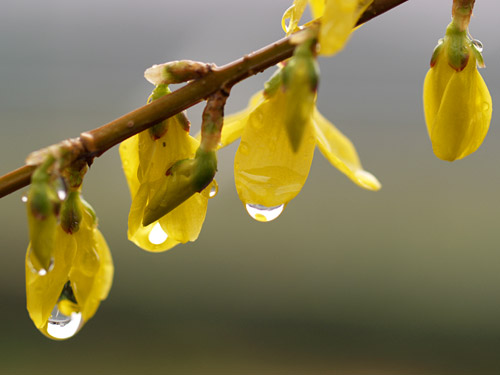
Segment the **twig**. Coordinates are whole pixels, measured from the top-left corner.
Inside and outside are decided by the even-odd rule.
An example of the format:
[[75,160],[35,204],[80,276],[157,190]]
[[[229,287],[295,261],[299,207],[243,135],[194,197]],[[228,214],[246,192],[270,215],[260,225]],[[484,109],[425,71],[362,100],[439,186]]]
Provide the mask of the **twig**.
[[[73,152],[73,160],[82,159],[90,161],[124,140],[200,102],[222,88],[229,88],[235,84],[270,67],[292,56],[295,46],[291,42],[290,37],[286,37],[224,66],[220,67],[215,67],[204,77],[194,80],[170,94],[165,96],[98,128],[82,133],[80,137],[72,140],[78,152]],[[9,194],[29,184],[32,172],[36,168],[32,165],[25,165],[0,177],[0,198]],[[364,23],[409,0],[375,0],[361,17],[358,24]]]

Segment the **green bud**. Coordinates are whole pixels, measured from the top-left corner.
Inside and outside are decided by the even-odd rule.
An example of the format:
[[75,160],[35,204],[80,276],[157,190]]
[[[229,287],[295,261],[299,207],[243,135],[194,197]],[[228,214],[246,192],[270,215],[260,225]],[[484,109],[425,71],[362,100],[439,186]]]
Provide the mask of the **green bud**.
[[270,78],[269,80],[265,82],[264,87],[264,95],[268,98],[272,97],[281,86],[282,82],[282,69],[278,69]]
[[27,203],[27,212],[30,236],[30,250],[28,256],[29,263],[34,270],[43,275],[51,269],[53,262],[55,232],[57,227],[57,216],[59,209],[60,201],[51,175],[48,171],[54,162],[54,157],[49,157],[33,172]]
[[287,110],[285,114],[285,123],[292,148],[296,153],[300,146],[305,127],[309,124],[314,108],[316,97],[316,93],[319,80],[319,68],[312,50],[315,45],[315,40],[309,40],[296,47],[294,55],[283,69],[282,76],[283,87],[285,91],[287,106]]
[[77,191],[71,191],[62,205],[60,215],[60,224],[62,228],[66,233],[71,234],[76,233],[79,229],[80,224],[82,219],[82,212],[80,206],[80,193]]
[[166,180],[150,200],[144,211],[143,226],[147,226],[170,212],[189,198],[194,194],[200,192],[208,186],[214,178],[217,168],[217,160],[215,151],[205,151],[200,148],[197,151],[194,159],[187,159],[179,161],[172,166],[167,172]]

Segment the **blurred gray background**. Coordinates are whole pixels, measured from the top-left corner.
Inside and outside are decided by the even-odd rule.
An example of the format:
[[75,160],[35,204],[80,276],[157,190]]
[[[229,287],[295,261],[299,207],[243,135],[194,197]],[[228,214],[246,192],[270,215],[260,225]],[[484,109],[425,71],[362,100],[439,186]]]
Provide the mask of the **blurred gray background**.
[[[320,58],[321,74],[318,108],[354,141],[366,169],[377,175],[384,187],[377,193],[361,190],[336,170],[317,152],[308,180],[302,192],[276,221],[264,225],[251,219],[238,199],[232,178],[232,161],[236,146],[221,151],[218,177],[219,195],[209,202],[208,216],[198,241],[160,254],[149,254],[126,240],[126,226],[130,199],[116,147],[95,161],[84,182],[84,194],[97,211],[101,228],[112,251],[116,268],[113,289],[95,316],[75,338],[64,342],[53,342],[38,333],[25,310],[24,257],[28,242],[25,208],[20,199],[26,188],[0,200],[0,374],[477,374],[500,374],[500,236],[499,225],[500,149],[499,118],[494,110],[490,131],[479,151],[464,160],[450,163],[435,159],[426,131],[422,109],[422,85],[433,49],[450,19],[451,1],[412,0],[357,30],[345,50],[333,58]],[[0,15],[0,175],[20,166],[30,152],[105,123],[142,105],[153,87],[143,78],[143,70],[153,64],[184,58],[224,64],[284,36],[279,23],[291,0],[142,1],[3,0]],[[500,50],[497,1],[478,0],[470,32],[484,43],[487,68],[481,71],[496,103],[500,96]],[[228,103],[227,114],[245,107],[250,95],[261,88],[270,71],[250,79],[234,88]],[[201,105],[189,111],[194,128],[199,127]]]

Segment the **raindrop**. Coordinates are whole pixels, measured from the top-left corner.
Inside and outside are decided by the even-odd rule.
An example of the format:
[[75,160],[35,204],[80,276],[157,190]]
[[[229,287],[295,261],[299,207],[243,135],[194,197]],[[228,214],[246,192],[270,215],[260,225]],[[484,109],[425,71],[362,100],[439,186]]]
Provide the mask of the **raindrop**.
[[[34,273],[39,275],[40,276],[44,276],[54,268],[54,258],[50,259],[49,267],[47,268],[44,267],[40,265],[40,263],[32,252],[32,250],[30,247],[30,252],[27,258],[27,263],[30,270]],[[31,259],[35,257],[34,261]]]
[[49,336],[56,339],[66,339],[71,337],[76,334],[83,324],[82,319],[82,314],[79,312],[72,312],[69,316],[62,313],[59,309],[57,303],[53,309],[50,317],[47,323],[46,331]]
[[210,198],[214,198],[217,195],[218,191],[218,185],[216,181],[214,180],[211,185],[210,188],[208,197]]
[[482,51],[483,53],[483,46],[482,42],[476,39],[475,38],[472,42],[472,43],[475,47],[477,51],[481,53]]
[[153,227],[150,232],[148,238],[151,243],[155,245],[159,245],[163,243],[167,240],[168,236],[168,235],[162,228],[158,221]]
[[262,222],[268,222],[273,220],[277,218],[281,214],[284,209],[285,204],[277,205],[279,206],[267,207],[262,205],[256,204],[246,204],[246,209],[249,215],[256,220]]
[[57,194],[60,200],[63,201],[64,201],[67,195],[66,191],[62,189],[61,189],[57,191]]

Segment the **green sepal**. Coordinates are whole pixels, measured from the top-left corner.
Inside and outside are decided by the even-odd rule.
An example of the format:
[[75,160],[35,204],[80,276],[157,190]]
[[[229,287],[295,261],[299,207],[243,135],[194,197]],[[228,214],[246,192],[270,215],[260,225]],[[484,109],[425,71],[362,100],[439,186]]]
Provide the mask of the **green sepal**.
[[474,55],[475,58],[479,67],[484,68],[485,66],[484,58],[483,57],[482,52],[482,48],[481,51],[472,39],[470,42],[470,44],[471,50]]
[[446,32],[445,41],[447,48],[448,64],[454,69],[459,72],[463,70],[466,67],[470,57],[470,41],[467,36],[466,31],[460,31],[456,25],[452,21],[447,28]]
[[440,39],[439,39],[438,43],[434,49],[433,52],[430,62],[430,66],[431,68],[434,67],[437,62],[438,59],[443,50],[443,45],[444,39],[442,38]]

